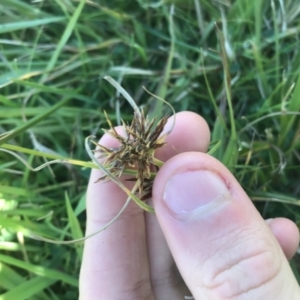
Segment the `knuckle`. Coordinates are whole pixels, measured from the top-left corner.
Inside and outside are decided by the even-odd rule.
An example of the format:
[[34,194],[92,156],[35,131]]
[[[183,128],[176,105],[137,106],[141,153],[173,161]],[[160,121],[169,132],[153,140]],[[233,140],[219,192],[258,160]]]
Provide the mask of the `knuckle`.
[[[202,281],[203,288],[217,295],[222,299],[236,299],[236,297],[243,295],[251,295],[253,291],[262,288],[277,277],[281,268],[281,255],[277,252],[275,247],[269,247],[274,242],[270,240],[255,240],[246,236],[240,232],[240,240],[224,247],[210,257],[204,265],[202,271],[205,274]],[[257,232],[251,236],[257,236]]]
[[150,284],[149,283],[149,279],[147,279],[146,278],[135,282],[135,284],[129,287],[127,288],[129,289],[124,290],[122,294],[122,299],[127,299],[134,300],[134,299],[141,300],[139,299],[148,300],[153,300],[153,296]]

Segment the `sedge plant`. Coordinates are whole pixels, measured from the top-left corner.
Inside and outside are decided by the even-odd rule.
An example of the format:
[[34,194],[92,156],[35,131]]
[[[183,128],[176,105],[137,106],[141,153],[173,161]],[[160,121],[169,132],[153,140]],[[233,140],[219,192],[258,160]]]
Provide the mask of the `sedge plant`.
[[[124,135],[119,134],[113,126],[106,112],[103,112],[110,129],[103,129],[104,133],[111,136],[119,142],[119,146],[110,148],[93,141],[94,136],[88,136],[85,140],[85,148],[93,163],[87,166],[102,170],[104,175],[98,179],[95,183],[106,181],[112,181],[120,187],[128,196],[127,200],[117,215],[103,227],[91,234],[85,237],[66,241],[60,241],[43,237],[35,234],[31,234],[32,238],[43,241],[56,244],[71,244],[83,241],[101,232],[115,222],[127,206],[131,200],[147,212],[154,213],[154,209],[145,202],[150,198],[153,184],[157,172],[164,163],[155,157],[155,150],[162,147],[166,144],[166,136],[171,133],[176,121],[175,112],[172,106],[162,99],[156,96],[145,89],[149,94],[168,105],[172,110],[174,116],[172,125],[170,130],[164,131],[165,126],[168,120],[168,115],[164,116],[158,121],[154,118],[150,119],[136,104],[129,94],[123,89],[119,83],[109,76],[103,77],[114,86],[128,101],[131,105],[134,111],[133,118],[130,124],[126,123],[122,121]],[[17,154],[10,150],[4,149],[0,150],[6,152],[14,156],[33,171],[38,171],[52,164],[58,163],[75,164],[80,164],[80,162],[66,159],[56,159],[48,162],[36,168],[33,168]],[[133,187],[130,191],[120,179],[123,174],[131,175],[128,181],[136,181]],[[89,141],[97,147],[94,151],[91,149]]]

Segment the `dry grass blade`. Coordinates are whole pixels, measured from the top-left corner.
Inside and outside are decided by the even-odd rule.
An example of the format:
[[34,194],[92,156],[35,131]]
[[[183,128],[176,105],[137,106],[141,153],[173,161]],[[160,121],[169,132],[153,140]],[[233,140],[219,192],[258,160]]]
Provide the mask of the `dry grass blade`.
[[125,98],[130,104],[133,108],[135,112],[137,112],[140,116],[141,114],[141,113],[138,107],[135,102],[132,98],[122,86],[111,77],[109,76],[105,76],[104,79],[106,80],[118,90]]

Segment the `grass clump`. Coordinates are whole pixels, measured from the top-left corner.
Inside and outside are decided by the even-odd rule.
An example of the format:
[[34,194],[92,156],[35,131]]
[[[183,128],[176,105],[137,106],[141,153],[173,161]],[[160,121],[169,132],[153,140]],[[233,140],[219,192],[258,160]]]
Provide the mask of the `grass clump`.
[[[2,0],[0,6],[0,148],[12,151],[34,168],[55,159],[69,164],[53,164],[33,173],[18,159],[9,152],[0,151],[0,223],[1,227],[0,246],[0,291],[2,299],[77,299],[78,273],[81,260],[82,245],[56,245],[30,239],[32,234],[58,240],[81,239],[85,228],[85,192],[90,168],[95,167],[84,150],[85,136],[101,136],[100,128],[106,125],[105,109],[113,126],[122,124],[121,117],[130,129],[132,110],[121,94],[103,80],[104,75],[111,76],[131,94],[137,106],[143,106],[149,113],[149,121],[156,115],[160,120],[166,113],[161,102],[142,90],[143,85],[171,104],[176,111],[191,110],[201,114],[208,122],[212,131],[212,147],[218,145],[212,154],[230,168],[265,218],[283,216],[300,222],[299,197],[299,129],[300,91],[298,35],[299,3],[295,0],[279,2],[273,1],[188,1],[178,0],[161,2],[140,0],[136,1],[40,1]],[[298,280],[299,255],[291,263]]]

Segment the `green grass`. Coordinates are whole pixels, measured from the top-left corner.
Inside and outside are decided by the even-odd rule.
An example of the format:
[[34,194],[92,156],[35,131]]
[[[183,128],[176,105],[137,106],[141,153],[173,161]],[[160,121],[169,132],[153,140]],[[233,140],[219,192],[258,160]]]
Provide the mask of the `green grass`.
[[[212,146],[221,143],[212,154],[228,166],[251,197],[264,218],[285,216],[300,224],[299,177],[300,146],[299,133],[300,94],[299,5],[297,0],[277,1],[263,1],[243,0],[236,1],[180,0],[152,1],[148,0],[40,1],[0,0],[0,151],[0,176],[0,299],[77,299],[78,274],[81,261],[82,245],[55,245],[31,239],[33,233],[50,239],[65,240],[81,238],[85,229],[85,192],[91,165],[84,147],[84,139],[90,135],[101,136],[101,127],[107,127],[103,112],[104,108],[115,125],[120,123],[120,117],[128,121],[133,113],[131,107],[103,77],[108,74],[120,82],[129,94],[152,115],[169,112],[169,108],[145,92],[142,87],[167,100],[177,111],[190,110],[202,114],[212,129]],[[69,159],[72,164],[53,164],[34,173],[26,164],[35,168],[52,159]],[[292,262],[293,270],[299,279],[300,261],[298,254]]]

